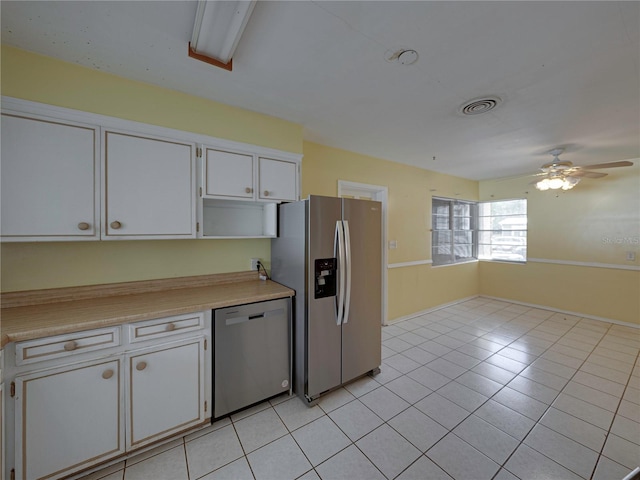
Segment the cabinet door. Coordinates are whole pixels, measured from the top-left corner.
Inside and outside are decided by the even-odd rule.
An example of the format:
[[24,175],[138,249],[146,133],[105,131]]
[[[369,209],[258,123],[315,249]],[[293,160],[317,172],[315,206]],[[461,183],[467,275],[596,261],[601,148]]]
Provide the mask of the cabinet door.
[[205,418],[204,351],[204,337],[188,340],[132,353],[128,355],[129,395],[127,442],[127,448],[135,448],[170,434],[204,422]]
[[254,193],[253,156],[208,148],[205,149],[204,173],[203,177],[205,181],[204,192],[204,197],[230,197],[238,199],[254,199]]
[[297,164],[293,162],[263,158],[259,158],[259,198],[265,200],[274,200],[276,201],[289,200],[293,201],[297,200]]
[[98,147],[97,130],[91,126],[53,121],[42,118],[29,118],[3,113],[1,127],[2,131],[1,154],[1,229],[3,240],[16,240],[31,236],[35,240],[94,240],[98,238],[97,220],[99,213],[96,189]]
[[195,169],[194,144],[185,143],[107,131],[105,135],[104,172],[104,238],[182,238],[195,237]]
[[63,367],[16,377],[16,463],[16,479],[58,478],[108,459],[124,452],[124,425],[121,414],[121,387],[120,360],[116,359]]

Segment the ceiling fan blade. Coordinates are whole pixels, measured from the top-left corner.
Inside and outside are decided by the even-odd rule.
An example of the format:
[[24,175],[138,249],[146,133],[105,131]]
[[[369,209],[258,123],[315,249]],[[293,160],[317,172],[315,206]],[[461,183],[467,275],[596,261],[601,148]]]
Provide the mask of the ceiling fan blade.
[[495,182],[499,182],[517,179],[519,178],[523,178],[536,177],[546,175],[546,173],[532,173],[530,174],[524,174],[505,177],[502,177],[489,180]]
[[633,162],[627,161],[620,161],[616,162],[613,162],[598,164],[583,166],[577,166],[576,168],[587,170],[599,169],[606,168],[611,168],[631,166],[633,165]]
[[577,170],[573,172],[572,172],[566,176],[583,178],[601,178],[608,175],[607,173],[595,172],[588,171],[582,170]]

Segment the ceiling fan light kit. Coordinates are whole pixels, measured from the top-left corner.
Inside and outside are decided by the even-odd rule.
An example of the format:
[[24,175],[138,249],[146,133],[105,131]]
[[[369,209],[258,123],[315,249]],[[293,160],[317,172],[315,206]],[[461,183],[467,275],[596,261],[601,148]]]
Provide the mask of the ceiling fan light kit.
[[545,178],[537,182],[535,186],[537,190],[543,191],[550,190],[548,189],[555,190],[561,189],[564,190],[569,190],[576,186],[579,183],[580,179],[576,177],[568,177],[556,176],[558,177]]
[[535,188],[541,191],[552,190],[569,190],[575,187],[583,177],[592,178],[600,178],[606,176],[606,173],[594,172],[588,171],[588,169],[614,168],[619,167],[632,166],[634,162],[626,161],[613,162],[586,166],[574,166],[572,162],[568,161],[562,161],[557,157],[564,151],[560,147],[549,152],[554,157],[553,161],[542,166],[540,170],[544,173],[538,174],[545,177],[535,183]]

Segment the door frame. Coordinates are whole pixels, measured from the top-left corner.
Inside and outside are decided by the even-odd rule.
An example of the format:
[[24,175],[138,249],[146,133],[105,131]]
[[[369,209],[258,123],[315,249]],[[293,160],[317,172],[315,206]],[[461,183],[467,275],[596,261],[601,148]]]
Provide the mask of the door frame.
[[387,222],[388,200],[388,187],[384,186],[366,184],[342,180],[338,180],[338,197],[350,196],[357,199],[364,198],[381,202],[382,206],[382,269],[381,273],[382,279],[382,325],[387,325],[388,314],[387,310],[388,304],[387,267]]

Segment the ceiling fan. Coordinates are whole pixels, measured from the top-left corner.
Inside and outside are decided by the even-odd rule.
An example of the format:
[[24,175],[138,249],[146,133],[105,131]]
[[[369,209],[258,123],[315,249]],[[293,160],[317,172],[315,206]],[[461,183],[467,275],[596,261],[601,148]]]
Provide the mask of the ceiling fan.
[[590,171],[592,170],[632,166],[634,162],[626,161],[621,161],[589,165],[585,166],[578,166],[569,161],[564,161],[559,159],[559,155],[565,150],[561,148],[557,148],[549,152],[553,157],[552,161],[543,165],[540,173],[533,175],[540,178],[531,183],[539,190],[543,191],[548,190],[569,190],[576,186],[582,178],[600,178],[606,176],[606,173]]

